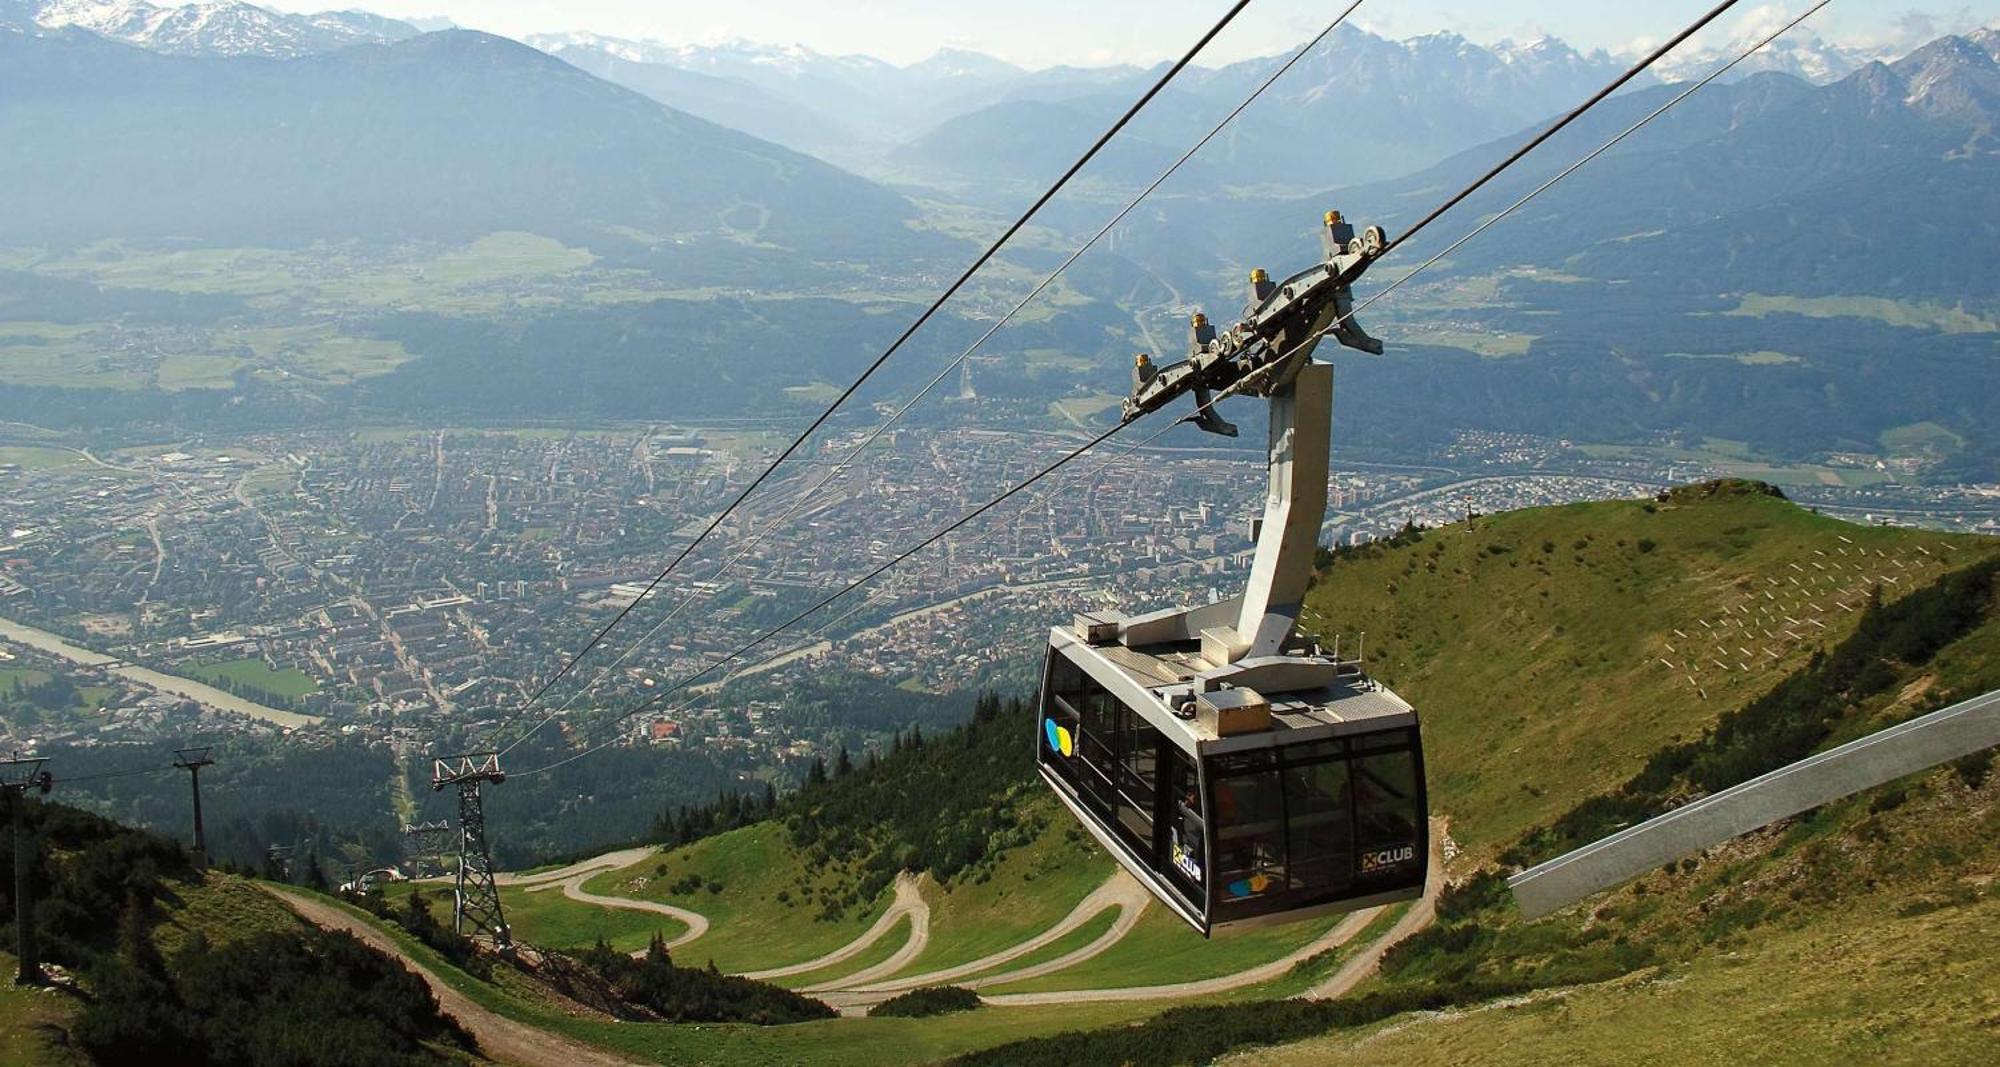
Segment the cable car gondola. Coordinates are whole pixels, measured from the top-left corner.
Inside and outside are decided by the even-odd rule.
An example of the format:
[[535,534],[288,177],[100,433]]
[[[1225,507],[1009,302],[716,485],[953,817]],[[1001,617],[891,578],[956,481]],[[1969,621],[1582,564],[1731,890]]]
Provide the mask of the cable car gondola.
[[1349,662],[1298,636],[1296,625],[1326,509],[1333,368],[1310,358],[1321,335],[1375,354],[1383,347],[1352,321],[1351,285],[1387,244],[1378,227],[1357,236],[1336,211],[1328,213],[1322,232],[1325,261],[1278,284],[1256,271],[1245,317],[1223,333],[1195,315],[1188,360],[1157,369],[1142,358],[1123,415],[1128,422],[1192,393],[1198,405],[1192,421],[1203,430],[1234,437],[1236,429],[1214,415],[1211,398],[1247,392],[1270,400],[1269,488],[1245,595],[1202,607],[1141,614],[1087,613],[1049,633],[1036,742],[1039,772],[1071,812],[1156,897],[1205,935],[1219,928],[1370,907],[1421,895],[1429,854],[1421,740],[1414,708]]

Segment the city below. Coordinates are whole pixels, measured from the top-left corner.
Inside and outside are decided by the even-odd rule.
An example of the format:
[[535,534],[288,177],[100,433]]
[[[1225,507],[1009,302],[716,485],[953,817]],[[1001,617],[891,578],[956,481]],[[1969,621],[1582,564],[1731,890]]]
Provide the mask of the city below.
[[[863,434],[837,435],[790,465],[677,571],[647,592],[659,572],[777,451],[783,428],[733,426],[494,431],[393,429],[327,436],[256,436],[103,452],[36,447],[0,449],[0,649],[11,744],[25,748],[280,730],[328,731],[421,752],[448,725],[479,731],[502,721],[540,685],[549,664],[575,652],[621,610],[632,616],[546,698],[567,730],[614,718],[626,744],[700,745],[757,763],[806,755],[822,740],[743,683],[862,675],[925,693],[1026,680],[1049,624],[1090,608],[1199,602],[1225,596],[1247,564],[1262,454],[1249,450],[1108,448],[1089,455],[791,631],[737,653],[792,617],[1075,447],[1069,435],[965,429],[899,430],[850,463],[842,462]],[[1514,508],[1648,495],[1673,484],[1755,470],[1643,448],[1593,448],[1520,435],[1462,433],[1453,449],[1422,465],[1342,465],[1336,456],[1325,540],[1341,545]],[[1785,486],[1795,500],[1855,521],[1994,531],[2000,487],[1905,485],[1887,468],[1844,473],[1836,458]]]

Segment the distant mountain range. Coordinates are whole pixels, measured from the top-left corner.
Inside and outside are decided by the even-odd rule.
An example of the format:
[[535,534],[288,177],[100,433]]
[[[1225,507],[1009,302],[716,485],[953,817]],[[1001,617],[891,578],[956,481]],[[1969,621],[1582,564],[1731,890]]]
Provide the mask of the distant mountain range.
[[0,144],[0,201],[32,208],[8,214],[10,238],[30,241],[189,238],[227,244],[294,245],[322,238],[467,239],[498,229],[525,229],[597,245],[634,243],[680,249],[678,271],[722,273],[725,257],[693,254],[705,242],[727,243],[736,259],[759,248],[805,250],[829,259],[895,255],[912,209],[898,196],[808,157],[659,105],[514,41],[469,31],[434,33],[273,63],[261,57],[197,58],[157,54],[72,28],[34,32],[0,29]]
[[[2000,239],[2000,34],[1942,38],[1891,64],[1872,63],[1827,86],[1770,73],[1707,89],[1480,239],[1459,250],[1425,282],[1460,310],[1404,318],[1414,327],[1443,318],[1479,331],[1535,338],[1517,358],[1482,358],[1457,347],[1427,347],[1418,329],[1380,360],[1338,355],[1348,388],[1380,401],[1348,410],[1358,439],[1380,441],[1423,427],[1463,426],[1599,440],[1663,433],[1745,440],[1773,455],[1870,448],[1895,428],[1928,422],[1951,426],[1965,443],[1954,469],[1977,481],[2000,469],[2000,420],[1990,399],[2000,388],[2000,289],[1994,285],[1993,252]],[[1317,251],[1300,221],[1331,205],[1397,233],[1445,191],[1461,187],[1518,143],[1525,130],[1410,176],[1289,201],[1176,201],[1126,236],[1123,252],[1146,261],[1200,249],[1239,268],[1294,263]],[[1398,261],[1413,266],[1657,106],[1675,90],[1659,86],[1608,102],[1412,243]],[[1381,306],[1376,332],[1395,339],[1401,314],[1408,295]],[[1922,308],[1975,310],[1969,322],[1927,324]],[[1462,282],[1475,276],[1501,280],[1487,297]],[[1238,297],[1211,280],[1201,288],[1228,302]]]
[[[715,45],[677,45],[580,33],[529,35],[525,43],[678,110],[810,154],[878,179],[978,191],[1000,182],[1045,180],[1137,95],[1160,70],[1126,65],[1029,71],[982,53],[948,48],[921,62],[900,66],[862,55],[831,56],[803,47],[733,41]],[[1609,78],[1630,57],[1575,49],[1553,37],[1483,46],[1447,32],[1396,41],[1344,27],[1330,45],[1290,74],[1203,159],[1208,166],[1183,179],[1211,186],[1308,189],[1329,182],[1366,181],[1406,173],[1555,113]],[[291,58],[407,39],[421,32],[414,24],[359,12],[279,13],[234,0],[163,7],[141,0],[0,0],[0,16],[48,28],[77,27],[169,55]],[[1120,186],[1148,180],[1159,161],[1176,155],[1192,131],[1212,124],[1280,60],[1272,57],[1188,71],[1142,119],[1094,177]],[[1878,56],[1818,39],[1808,31],[1786,38],[1742,67],[1742,74],[1776,70],[1819,85],[1844,78]],[[1668,82],[1700,76],[1721,60],[1723,49],[1667,57],[1656,72]]]
[[16,0],[34,23],[49,29],[76,27],[166,54],[198,56],[258,56],[286,58],[318,54],[357,44],[391,42],[415,36],[421,31],[407,23],[359,11],[325,12],[301,15],[278,12],[235,0],[167,6],[132,0]]
[[[522,308],[475,331],[462,319],[377,323],[421,357],[359,391],[369,403],[534,414],[552,406],[628,417],[682,403],[751,408],[782,387],[848,378],[840,359],[871,348],[883,307],[790,299],[851,283],[885,293],[929,287],[968,256],[959,236],[986,234],[1077,154],[1155,72],[1129,68],[1023,70],[968,52],[908,66],[745,45],[681,48],[574,35],[524,44],[480,33],[264,12],[235,3],[191,9],[0,0],[0,185],[9,244],[72,248],[92,241],[294,247],[318,241],[461,243],[500,229],[539,232],[675,286],[747,288],[723,306]],[[1871,449],[1884,432],[1933,421],[1964,440],[1958,468],[1982,478],[2000,466],[1991,252],[2000,242],[2000,34],[1990,30],[1939,40],[1886,64],[1807,40],[1770,58],[1772,69],[1708,88],[1370,316],[1394,344],[1387,359],[1345,358],[1348,393],[1379,399],[1343,417],[1358,439],[1416,448],[1464,426],[1617,441],[1676,432],[1750,441],[1773,455]],[[1329,48],[1307,59],[1068,278],[1080,301],[1008,333],[989,356],[1039,349],[1072,352],[1085,366],[997,374],[980,392],[1039,402],[1077,390],[1121,392],[1130,347],[1193,304],[1225,309],[1239,302],[1242,271],[1315,258],[1314,221],[1330,206],[1397,231],[1609,77],[1622,60],[1549,40],[1485,47],[1445,33],[1401,42],[1344,29]],[[1038,223],[1061,232],[1096,228],[1110,197],[1150,178],[1274,68],[1264,59],[1187,72]],[[1609,101],[1408,247],[1411,263],[1526,192],[1676,91],[1653,83]],[[634,355],[672,349],[705,371],[699,391]],[[1053,263],[1052,246],[1030,243],[1005,254],[1017,268]],[[1479,339],[1505,334],[1509,350],[1481,358]],[[224,26],[272,28],[259,41]],[[786,360],[741,360],[753,347]],[[940,337],[971,328],[953,315]]]
[[[1160,73],[1159,67],[1053,68],[1029,72],[976,52],[944,51],[921,63],[899,68],[871,58],[735,42],[714,46],[677,46],[580,34],[532,36],[529,43],[674,106],[830,159],[874,177],[965,188],[1000,179],[1044,179],[1074,155]],[[1347,26],[1291,72],[1205,156],[1211,185],[1310,187],[1330,180],[1364,181],[1408,172],[1557,112],[1610,79],[1631,57],[1578,50],[1553,37],[1483,46],[1446,32],[1397,41]],[[1193,67],[1132,127],[1120,161],[1107,161],[1096,177],[1125,185],[1151,178],[1155,159],[1170,158],[1197,132],[1214,124],[1282,60],[1268,56],[1215,68]],[[1873,57],[1807,35],[1787,39],[1741,68],[1743,74],[1775,70],[1818,84],[1847,76]],[[1698,77],[1725,58],[1720,49],[1671,57],[1658,70],[1665,81]],[[774,101],[810,122],[771,122]],[[687,73],[719,80],[690,85]]]
[[529,36],[527,43],[616,82],[703,117],[850,165],[878,158],[882,146],[897,143],[952,116],[998,99],[1005,87],[1031,75],[1021,69],[978,53],[944,50],[925,61],[901,67],[865,56],[828,56],[799,46],[779,47],[736,42],[713,46],[681,46],[576,33]]
[[[1988,268],[2000,233],[2000,34],[1984,31],[1964,37],[1944,37],[1892,63],[1869,63],[1835,83],[1814,86],[1774,73],[1708,88],[1540,200],[1499,239],[1468,247],[1453,257],[1459,269],[1531,264],[1688,292],[1778,291],[1808,295],[1861,294],[1989,303],[1999,296]],[[1502,208],[1678,91],[1661,86],[1607,102],[1464,207],[1463,219]],[[1485,169],[1526,136],[1525,129],[1410,176],[1309,198],[1294,210],[1337,200],[1391,225],[1413,222],[1422,200],[1415,190],[1457,188]],[[1238,206],[1244,226],[1280,214]],[[1457,228],[1447,225],[1426,237],[1438,245]]]

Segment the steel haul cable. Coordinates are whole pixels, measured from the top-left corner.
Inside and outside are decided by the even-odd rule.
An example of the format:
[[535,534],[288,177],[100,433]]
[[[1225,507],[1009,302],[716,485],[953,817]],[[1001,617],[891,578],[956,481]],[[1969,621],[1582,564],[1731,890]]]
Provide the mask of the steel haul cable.
[[569,658],[559,670],[538,687],[515,717],[519,717],[541,700],[555,684],[572,671],[637,605],[645,600],[701,543],[791,456],[923,326],[1114,137],[1182,71],[1251,1],[1238,0],[1167,70],[1050,186],[886,349],[697,535],[645,588],[640,595],[594,635],[584,648]]
[[[741,657],[848,594],[864,586],[889,569],[914,556],[1113,437],[1134,423],[1120,423],[1102,432],[1022,482],[976,508],[778,626],[769,630],[613,719],[614,726],[663,703],[669,697]],[[1665,113],[1828,5],[1832,0],[1822,0],[1659,107],[1501,212],[1478,226],[1409,273],[1357,305],[1338,320],[1268,363],[1265,369],[1279,365],[1290,355],[1317,341],[1339,325],[1516,211]],[[556,761],[515,775],[522,776],[548,772],[586,757],[616,742],[615,736]],[[1257,372],[1253,372],[1196,409],[1205,411],[1251,384]],[[1474,183],[1473,190],[1491,180],[1491,172]],[[1644,62],[1648,66],[1666,53],[1657,51]],[[1713,19],[1719,10],[1704,18],[1703,24]],[[1452,198],[1454,203],[1464,200],[1465,194]],[[1535,140],[1536,145],[1548,139],[1543,135]],[[1525,152],[1509,157],[1517,161]]]
[[[1346,321],[1443,260],[1468,242],[1517,212],[1524,206],[1657,119],[1695,93],[1727,73],[1829,4],[1833,0],[1819,0],[1815,4],[1697,82],[1692,84],[1657,108],[1501,211],[1484,220],[1476,227],[1343,315],[1336,324]],[[1112,463],[1150,445],[1180,424],[1184,419],[1170,424],[1106,463]],[[1205,410],[1239,390],[1244,383],[1240,382],[1215,396],[1209,404],[1200,406],[1197,411]],[[1088,477],[1095,477],[1104,467],[1090,471]]]
[[61,785],[89,781],[115,779],[149,774],[162,773],[177,769],[171,765],[160,766],[138,767],[115,771],[101,772],[84,775],[54,777],[54,784]]
[[1385,247],[1383,254],[1393,251],[1500,174],[1650,67],[1660,59],[1733,7],[1739,0],[1724,0],[1703,16],[1661,45],[1623,74],[1490,169],[1478,179],[1431,211]]
[[[712,582],[733,568],[768,534],[789,522],[819,490],[825,487],[937,386],[1013,319],[1229,125],[1296,64],[1333,33],[1364,1],[1356,0],[1266,78],[1251,93],[1041,281],[992,326],[857,445],[815,483],[794,497],[792,505],[777,520],[762,525],[728,561],[706,579]],[[499,751],[504,756],[567,711],[569,707],[606,678],[700,597],[700,591],[692,590],[612,663],[599,670],[590,682],[574,691],[549,715]]]

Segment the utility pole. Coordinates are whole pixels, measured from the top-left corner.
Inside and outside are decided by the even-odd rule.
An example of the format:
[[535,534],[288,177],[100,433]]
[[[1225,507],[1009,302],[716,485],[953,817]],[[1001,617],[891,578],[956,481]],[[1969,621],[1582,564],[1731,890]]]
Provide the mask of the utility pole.
[[47,980],[39,962],[32,923],[31,878],[32,857],[25,822],[26,795],[31,790],[46,795],[52,789],[53,777],[44,767],[45,759],[17,756],[0,763],[0,788],[9,807],[13,845],[15,919],[19,967],[15,981],[17,985],[41,985]]
[[509,957],[514,951],[511,934],[505,922],[484,829],[481,783],[490,782],[497,784],[505,780],[496,752],[483,752],[434,759],[432,788],[435,792],[456,785],[459,799],[459,861],[455,884],[454,931],[466,936],[468,925],[490,936],[498,953]]
[[206,851],[199,783],[200,768],[212,765],[214,761],[209,757],[212,747],[205,747],[181,749],[176,751],[175,767],[187,770],[190,774],[192,790],[193,830],[193,859],[197,869],[205,869],[208,865],[208,855]]

